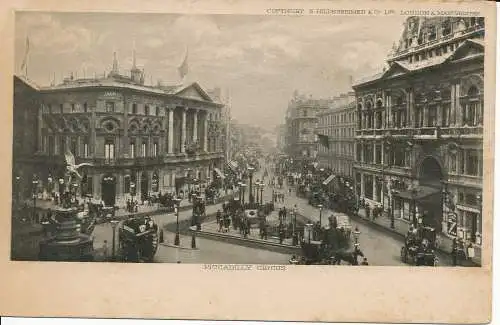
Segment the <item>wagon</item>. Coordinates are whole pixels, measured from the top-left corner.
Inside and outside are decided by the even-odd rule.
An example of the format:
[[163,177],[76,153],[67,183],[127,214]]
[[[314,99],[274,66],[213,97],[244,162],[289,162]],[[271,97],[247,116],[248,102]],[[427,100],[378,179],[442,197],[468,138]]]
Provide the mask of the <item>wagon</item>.
[[405,244],[401,249],[401,262],[417,266],[437,266],[438,263],[438,259],[435,252],[436,246],[436,233],[434,228],[425,226],[420,226],[415,233],[408,233],[405,239]]

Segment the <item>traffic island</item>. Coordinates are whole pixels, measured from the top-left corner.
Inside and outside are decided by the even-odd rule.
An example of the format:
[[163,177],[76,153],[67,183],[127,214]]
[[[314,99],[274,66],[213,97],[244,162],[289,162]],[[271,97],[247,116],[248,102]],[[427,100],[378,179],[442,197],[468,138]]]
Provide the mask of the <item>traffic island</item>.
[[242,235],[238,230],[231,229],[226,232],[219,232],[217,224],[214,220],[203,224],[200,231],[193,228],[190,229],[190,233],[197,237],[220,241],[227,243],[259,249],[263,249],[279,253],[288,254],[301,254],[301,247],[292,245],[292,238],[287,238],[280,244],[278,238],[271,237],[267,239],[262,239],[257,235],[255,233],[256,229],[252,229],[247,236]]

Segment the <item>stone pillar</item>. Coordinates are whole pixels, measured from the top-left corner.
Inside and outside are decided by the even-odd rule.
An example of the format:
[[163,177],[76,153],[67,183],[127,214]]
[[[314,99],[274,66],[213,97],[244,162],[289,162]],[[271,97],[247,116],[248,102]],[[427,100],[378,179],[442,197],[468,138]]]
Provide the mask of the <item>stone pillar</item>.
[[437,120],[436,122],[437,126],[441,126],[442,124],[443,119],[442,112],[441,104],[437,104],[439,105],[436,105],[434,109],[438,110],[437,111]]
[[136,197],[137,201],[140,201],[141,195],[141,186],[142,180],[141,176],[142,176],[140,171],[136,171]]
[[462,113],[462,108],[460,104],[460,84],[458,81],[457,84],[455,86],[455,114],[456,116],[455,121],[455,125],[462,125],[463,114]]
[[454,126],[458,123],[456,123],[457,119],[457,102],[456,100],[457,96],[456,89],[456,85],[453,83],[451,86],[451,91],[450,110],[450,126]]
[[361,190],[360,197],[365,197],[365,175],[364,173],[360,173],[361,177]]
[[376,149],[377,147],[376,142],[374,142],[371,144],[373,152],[372,163],[377,164],[376,159],[376,155],[377,151]]
[[123,191],[124,187],[124,175],[120,173],[120,174],[117,175],[116,184],[116,203],[119,205],[123,205],[125,200],[124,199],[124,195]]
[[194,110],[193,119],[193,136],[192,140],[194,144],[195,143],[198,141],[198,132],[197,128],[198,120],[197,118],[198,112],[197,110]]
[[171,154],[174,152],[174,109],[168,109],[168,153]]
[[186,122],[186,110],[184,107],[182,110],[181,133],[181,153],[183,153],[185,152],[186,134],[186,127],[187,129]]
[[102,175],[98,173],[92,175],[93,185],[93,197],[98,200],[101,198],[101,181]]
[[207,152],[208,152],[208,113],[206,112],[204,116],[204,120],[203,121],[204,125],[203,127],[204,137],[203,142],[204,140],[203,146],[203,150]]

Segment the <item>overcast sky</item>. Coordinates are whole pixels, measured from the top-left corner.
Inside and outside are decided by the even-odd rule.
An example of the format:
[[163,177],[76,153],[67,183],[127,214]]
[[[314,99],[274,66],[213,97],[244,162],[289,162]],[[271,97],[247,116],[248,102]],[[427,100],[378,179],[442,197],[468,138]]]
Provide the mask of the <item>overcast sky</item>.
[[132,63],[132,53],[135,45],[138,66],[145,69],[147,84],[152,78],[155,85],[159,78],[166,84],[179,82],[177,68],[183,60],[185,49],[189,48],[189,73],[185,82],[198,81],[203,88],[220,87],[229,91],[232,101],[232,115],[240,122],[246,122],[271,128],[283,121],[287,106],[294,90],[316,97],[331,97],[350,90],[349,75],[355,79],[378,72],[394,42],[398,40],[403,28],[404,17],[293,17],[226,15],[119,14],[102,13],[18,13],[16,19],[16,71],[18,71],[23,58],[27,34],[30,40],[30,49],[28,71],[29,78],[41,85],[48,85],[54,73],[58,82],[72,72],[79,77],[100,74],[111,69],[113,52],[117,52],[120,71],[128,74]]

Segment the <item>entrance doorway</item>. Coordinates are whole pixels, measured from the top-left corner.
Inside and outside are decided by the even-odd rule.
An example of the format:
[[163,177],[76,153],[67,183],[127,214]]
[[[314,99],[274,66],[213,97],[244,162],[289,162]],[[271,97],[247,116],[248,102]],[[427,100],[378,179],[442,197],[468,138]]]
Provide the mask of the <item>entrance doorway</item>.
[[103,177],[101,185],[102,193],[102,199],[106,207],[107,206],[113,206],[115,205],[116,193],[116,179],[113,175],[109,174],[107,174]]
[[149,186],[147,173],[146,172],[142,172],[141,177],[141,181],[140,179],[141,185],[141,198],[142,200],[146,200],[148,196],[148,188]]
[[426,213],[423,223],[435,228],[437,231],[441,231],[442,227],[443,211],[442,185],[441,181],[443,180],[443,171],[438,161],[433,157],[428,156],[422,162],[420,168],[419,185],[433,188],[437,190],[435,194],[425,197],[418,203],[421,213]]

